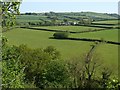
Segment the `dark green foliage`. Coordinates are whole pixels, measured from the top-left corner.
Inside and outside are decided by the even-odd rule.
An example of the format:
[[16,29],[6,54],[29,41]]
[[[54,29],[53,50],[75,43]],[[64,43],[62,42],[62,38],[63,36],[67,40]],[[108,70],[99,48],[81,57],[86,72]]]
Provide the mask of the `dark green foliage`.
[[[50,46],[45,49],[30,49],[26,46],[24,45],[20,45],[18,49],[19,53],[21,53],[21,57],[20,60],[22,64],[25,68],[24,70],[25,76],[25,82],[28,83],[34,83],[36,87],[43,88],[48,87],[46,86],[50,87],[49,84],[53,84],[54,86],[54,83],[50,80],[50,76],[53,81],[54,79],[54,82],[59,83],[57,82],[61,83],[63,82],[65,78],[64,78],[66,74],[65,73],[65,67],[63,67],[62,63],[59,62],[60,53],[59,55],[59,53],[54,47]],[[50,75],[51,73],[51,77]]]
[[39,76],[37,75],[42,73],[42,71],[46,65],[51,59],[51,56],[50,58],[49,54],[46,53],[41,49],[32,50],[26,47],[22,46],[21,46],[19,47],[21,52],[22,52],[21,58],[21,62],[26,68],[25,67],[25,72],[26,76],[24,77],[26,77],[26,81],[30,82],[34,81],[34,78],[38,78],[35,76]]
[[[60,65],[61,67],[58,69],[61,69],[61,73],[63,69],[64,71],[64,67],[61,66],[62,64],[57,63],[56,61],[60,56],[59,52],[57,51],[56,50],[54,47],[50,46],[45,49],[31,49],[29,48],[25,45],[21,45],[18,47],[15,46],[11,47],[6,46],[6,44],[5,43],[2,53],[3,62],[2,63],[4,67],[3,70],[3,76],[2,74],[3,80],[3,87],[6,88],[24,87],[23,83],[29,84],[30,83],[34,83],[35,86],[41,88],[45,88],[45,87],[47,83],[47,86],[50,81],[46,79],[49,79],[48,74],[48,73],[53,72],[56,76],[53,77],[55,78],[60,76],[62,78],[64,77],[63,74],[61,75],[58,74],[58,72],[50,71],[48,69],[49,68],[51,67],[52,69],[52,60],[54,60],[57,64],[55,65],[58,65],[53,67],[57,69]],[[46,71],[47,69],[49,72],[46,73]],[[60,80],[63,81],[63,79]],[[19,75],[19,79],[18,77]]]
[[65,23],[69,21],[67,19],[63,19],[63,20]]
[[62,85],[63,86],[65,82],[68,78],[69,76],[67,72],[67,67],[66,69],[65,63],[61,62],[63,61],[57,60],[52,60],[47,66],[46,72],[45,76],[49,85],[53,85],[55,87],[59,87],[59,85]]
[[55,39],[63,39],[68,38],[69,34],[68,32],[56,32],[58,33],[54,33],[53,35]]

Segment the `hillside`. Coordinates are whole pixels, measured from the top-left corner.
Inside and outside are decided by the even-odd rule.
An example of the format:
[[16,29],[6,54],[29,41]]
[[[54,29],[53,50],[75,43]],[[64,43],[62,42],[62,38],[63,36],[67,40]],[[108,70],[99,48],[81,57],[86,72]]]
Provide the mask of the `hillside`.
[[54,22],[56,20],[57,23],[62,22],[66,19],[67,21],[71,22],[80,21],[82,19],[87,19],[89,18],[93,21],[109,20],[113,20],[118,19],[119,15],[115,14],[100,13],[92,12],[60,12],[62,13],[56,12],[47,12],[45,13],[25,13],[17,16],[17,23],[30,22],[48,23],[52,21]]

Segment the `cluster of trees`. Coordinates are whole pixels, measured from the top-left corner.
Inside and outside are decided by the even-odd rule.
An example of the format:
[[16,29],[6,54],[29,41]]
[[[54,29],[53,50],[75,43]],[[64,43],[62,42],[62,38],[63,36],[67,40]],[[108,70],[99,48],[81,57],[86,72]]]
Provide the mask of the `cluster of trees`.
[[40,21],[41,22],[21,22],[23,23],[19,22],[16,22],[16,25],[21,27],[25,27],[36,26],[44,26],[45,25],[44,22]]
[[23,15],[37,15],[37,13],[26,13]]
[[56,24],[52,21],[41,21],[39,22],[21,22],[23,23],[19,22],[21,23],[17,22],[16,25],[19,26],[24,27],[37,26],[55,26]]

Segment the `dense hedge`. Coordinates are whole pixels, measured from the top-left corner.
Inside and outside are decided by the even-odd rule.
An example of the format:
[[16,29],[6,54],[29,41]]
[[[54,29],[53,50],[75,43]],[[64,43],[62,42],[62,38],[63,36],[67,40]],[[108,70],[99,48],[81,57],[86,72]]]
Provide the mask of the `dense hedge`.
[[53,35],[55,39],[63,39],[68,38],[69,34],[68,32],[56,32],[58,33],[54,33]]

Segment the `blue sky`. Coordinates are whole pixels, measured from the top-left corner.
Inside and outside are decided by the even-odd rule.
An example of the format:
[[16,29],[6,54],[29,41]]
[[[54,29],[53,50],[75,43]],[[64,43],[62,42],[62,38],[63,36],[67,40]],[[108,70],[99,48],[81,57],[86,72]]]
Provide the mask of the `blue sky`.
[[89,11],[93,12],[108,13],[118,13],[118,3],[116,2],[22,2],[21,6],[20,7],[20,12],[24,13],[25,12],[47,12],[51,11],[60,12],[74,12]]

